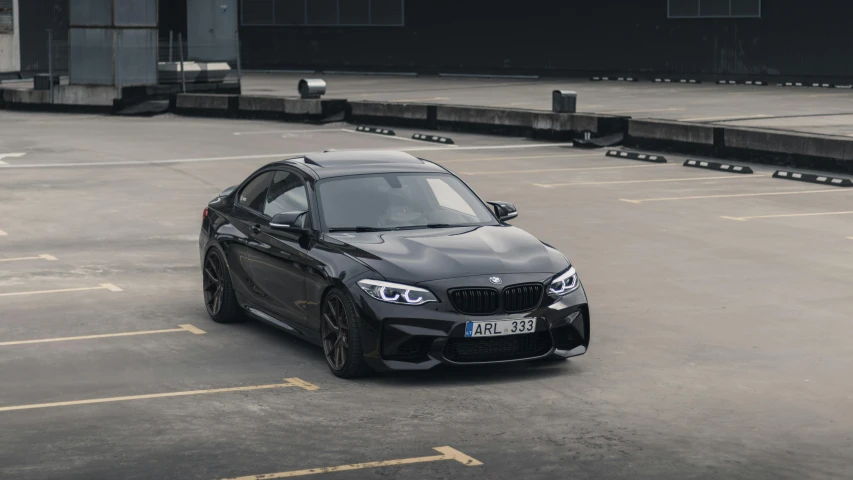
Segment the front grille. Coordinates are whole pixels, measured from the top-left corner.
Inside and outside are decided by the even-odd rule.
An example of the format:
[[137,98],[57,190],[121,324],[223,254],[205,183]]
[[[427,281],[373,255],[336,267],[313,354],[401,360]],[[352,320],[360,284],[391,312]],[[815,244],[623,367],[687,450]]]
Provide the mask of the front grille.
[[498,312],[498,295],[496,290],[488,288],[473,288],[469,289],[460,289],[452,290],[448,293],[454,306],[460,313],[472,315],[490,315]]
[[459,363],[472,362],[487,362],[513,360],[538,357],[547,354],[552,347],[551,337],[548,331],[533,332],[535,333],[485,338],[448,338],[444,351],[444,355],[448,360]]
[[517,313],[532,310],[538,306],[540,302],[543,290],[542,284],[528,284],[509,287],[503,291],[503,309],[508,313]]

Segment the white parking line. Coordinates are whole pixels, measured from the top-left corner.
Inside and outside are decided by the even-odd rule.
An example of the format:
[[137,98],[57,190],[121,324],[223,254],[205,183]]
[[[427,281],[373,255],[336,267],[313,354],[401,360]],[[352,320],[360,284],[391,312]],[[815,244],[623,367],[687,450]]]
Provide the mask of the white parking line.
[[595,170],[630,169],[633,168],[650,168],[671,167],[682,166],[678,164],[659,164],[647,165],[642,165],[609,166],[597,167],[574,167],[550,169],[515,170],[476,172],[460,172],[461,174],[470,175],[484,175],[507,174],[530,173],[543,173],[580,170],[578,171]]
[[13,296],[36,295],[40,294],[61,293],[96,290],[108,290],[114,292],[122,292],[122,289],[112,284],[102,284],[95,287],[87,287],[64,289],[33,291],[20,292],[4,293],[0,293],[0,297]]
[[745,221],[755,219],[777,218],[796,217],[821,216],[836,215],[846,215],[853,214],[853,211],[841,211],[839,212],[827,212],[809,213],[787,214],[764,215],[758,216],[746,216],[742,217],[722,216],[720,218],[739,221]]
[[606,114],[615,114],[634,113],[657,112],[680,111],[686,110],[683,108],[666,108],[664,109],[645,109],[631,110],[609,111],[602,111],[597,113]]
[[27,154],[25,153],[7,153],[5,154],[0,154],[0,165],[7,165],[9,164],[2,160],[5,158],[18,158],[23,156]]
[[24,257],[12,258],[0,259],[0,263],[5,262],[19,261],[32,260],[37,260],[41,259],[49,261],[56,261],[57,259],[56,257],[48,254],[43,254],[38,256]]
[[[106,162],[84,162],[18,165],[0,165],[0,169],[41,168],[99,167],[104,166],[129,166],[185,163],[208,162],[236,160],[271,159],[285,159],[318,152],[317,150],[309,151],[254,155],[218,157],[208,157],[181,159],[126,161]],[[520,144],[454,147],[453,150],[506,150],[536,148],[548,148],[572,146],[572,143],[542,143],[540,144]],[[385,148],[361,149],[342,149],[338,151],[360,151],[381,150],[410,152],[423,151],[448,150],[448,146],[437,146],[435,147]]]
[[237,136],[254,135],[277,134],[286,134],[309,133],[335,133],[347,130],[343,129],[304,129],[302,130],[276,130],[260,131],[238,132],[233,132],[233,135]]
[[0,236],[6,236],[8,235],[5,231],[1,230],[0,231]]
[[793,195],[804,194],[831,193],[853,193],[853,190],[839,189],[834,189],[812,190],[806,191],[772,192],[734,194],[707,195],[697,196],[671,197],[638,199],[630,199],[620,198],[621,201],[638,204],[648,202],[671,201],[685,200],[704,199],[729,198],[765,196]]
[[545,155],[523,156],[508,156],[486,157],[463,158],[459,159],[455,158],[449,159],[434,159],[430,161],[440,164],[449,163],[463,163],[489,161],[506,160],[548,159],[558,159],[576,157],[595,157],[595,154],[583,153],[585,154],[567,154]]
[[707,117],[691,118],[681,119],[677,119],[678,121],[689,122],[712,121],[717,121],[735,119],[755,119],[768,117],[771,115],[759,114],[753,115],[742,115],[736,116],[728,115],[730,116]]
[[674,182],[729,179],[745,179],[761,177],[765,177],[769,175],[734,176],[728,175],[726,176],[698,177],[663,179],[639,180],[615,181],[591,182],[560,183],[556,184],[543,184],[535,183],[532,185],[544,188],[548,188],[564,186],[589,185],[625,184],[642,183]]

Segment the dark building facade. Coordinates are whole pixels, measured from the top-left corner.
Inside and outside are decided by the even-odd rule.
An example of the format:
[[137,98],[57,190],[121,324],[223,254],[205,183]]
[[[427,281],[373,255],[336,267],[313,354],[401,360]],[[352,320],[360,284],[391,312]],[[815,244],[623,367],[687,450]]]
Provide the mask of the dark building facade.
[[478,0],[241,0],[240,27],[243,67],[258,69],[315,69],[390,70],[430,73],[456,72],[555,75],[585,75],[608,72],[641,75],[699,75],[822,78],[853,77],[853,2],[847,0],[528,0],[524,2],[501,2]]

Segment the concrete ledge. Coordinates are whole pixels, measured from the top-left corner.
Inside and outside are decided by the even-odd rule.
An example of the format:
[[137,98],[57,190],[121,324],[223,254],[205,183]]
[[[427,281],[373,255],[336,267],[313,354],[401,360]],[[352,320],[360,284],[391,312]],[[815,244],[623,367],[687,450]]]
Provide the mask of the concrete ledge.
[[386,102],[359,101],[349,101],[350,115],[355,118],[363,118],[367,117],[378,118],[391,118],[426,121],[428,118],[428,113],[429,105],[423,104],[398,103]]
[[208,110],[211,114],[219,113],[223,114],[229,112],[230,100],[237,96],[229,95],[207,94],[179,94],[176,96],[175,107],[180,113],[189,112],[201,113]]
[[754,128],[725,128],[724,143],[726,148],[764,152],[815,157],[830,158],[838,160],[853,160],[853,138],[837,137],[803,133],[777,131]]
[[628,123],[628,135],[633,141],[654,140],[683,143],[695,145],[714,146],[714,126],[702,124],[688,123],[669,120],[631,119]]
[[403,126],[422,128],[435,128],[435,120],[436,106],[425,104],[366,101],[349,101],[347,109],[347,120],[354,123],[363,123],[380,125]]
[[296,115],[321,115],[323,112],[321,100],[317,99],[302,99],[275,97],[257,96],[248,96],[244,95],[239,98],[238,110],[241,112],[267,112]]
[[119,96],[117,87],[105,86],[61,85],[54,88],[54,100],[51,105],[49,91],[14,89],[2,89],[3,104],[20,104],[67,106],[104,107],[112,107],[114,100]]
[[688,123],[675,121],[643,119],[639,120],[631,119],[628,123],[628,135],[625,145],[661,151],[669,151],[687,154],[702,154],[726,159],[731,158],[758,163],[846,173],[853,173],[853,138],[755,128]]
[[276,119],[297,121],[302,120],[322,122],[340,121],[344,119],[347,107],[347,100],[337,99],[309,99],[263,96],[249,96],[243,95],[238,98],[237,112],[240,117]]
[[513,109],[486,107],[438,105],[436,118],[438,126],[453,129],[488,131],[498,133],[515,130],[522,134],[534,134],[538,132],[549,132],[555,134],[576,135],[582,132],[590,132],[596,135],[604,135],[624,130],[628,117],[579,113],[569,114],[535,110]]

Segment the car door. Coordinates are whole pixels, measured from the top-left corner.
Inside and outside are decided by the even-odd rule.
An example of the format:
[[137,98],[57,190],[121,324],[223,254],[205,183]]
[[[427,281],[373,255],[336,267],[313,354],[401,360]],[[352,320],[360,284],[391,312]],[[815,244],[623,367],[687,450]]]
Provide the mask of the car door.
[[[307,192],[303,178],[299,173],[289,170],[279,170],[275,173],[266,197],[260,221],[253,225],[253,240],[250,244],[250,260],[252,276],[262,298],[262,307],[267,313],[285,321],[307,326],[306,309],[306,272],[312,262],[306,247],[300,246],[301,234],[273,229],[268,225],[270,220],[275,214],[294,212],[307,212],[309,208]],[[310,223],[309,215],[305,214],[303,221]]]
[[220,237],[224,239],[227,232],[228,241],[221,242],[226,254],[235,289],[253,303],[258,304],[261,299],[258,291],[255,287],[251,271],[250,250],[249,245],[255,241],[252,226],[258,223],[261,217],[264,204],[274,172],[270,171],[261,173],[248,181],[240,190],[237,195],[234,208],[226,213],[230,231],[220,230]]

